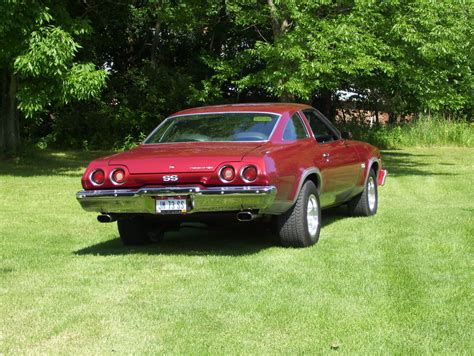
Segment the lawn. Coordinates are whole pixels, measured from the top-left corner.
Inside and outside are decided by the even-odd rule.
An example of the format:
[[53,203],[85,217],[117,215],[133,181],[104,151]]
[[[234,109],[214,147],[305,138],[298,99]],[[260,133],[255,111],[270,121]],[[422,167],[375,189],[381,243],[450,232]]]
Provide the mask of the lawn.
[[174,353],[251,354],[340,352],[347,353],[472,353],[474,349],[473,324],[474,148],[420,148],[384,152],[385,164],[390,173],[385,187],[380,188],[379,214],[371,218],[347,218],[343,208],[323,213],[323,226],[319,243],[309,249],[287,249],[272,245],[271,236],[245,230],[215,231],[187,228],[167,234],[164,243],[140,248],[124,248],[118,240],[115,224],[98,224],[95,214],[82,211],[74,197],[80,187],[80,175],[87,161],[100,153],[50,152],[37,153],[33,158],[0,163],[0,353]]

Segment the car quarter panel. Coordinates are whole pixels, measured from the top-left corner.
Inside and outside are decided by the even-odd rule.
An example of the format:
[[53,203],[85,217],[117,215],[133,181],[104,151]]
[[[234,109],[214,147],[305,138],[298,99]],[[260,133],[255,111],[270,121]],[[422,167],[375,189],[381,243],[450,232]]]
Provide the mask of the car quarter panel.
[[377,176],[382,168],[382,164],[381,155],[379,149],[367,143],[359,141],[352,141],[354,144],[362,161],[363,161],[364,165],[363,175],[359,178],[358,185],[362,187],[364,186],[369,174],[370,169],[374,166],[376,171]]
[[268,213],[279,214],[289,209],[293,204],[298,194],[302,177],[306,174],[309,167],[312,167],[312,162],[311,149],[313,145],[312,139],[307,139],[297,140],[274,144],[266,147],[264,158],[265,169],[269,184],[277,187],[277,192],[273,206],[266,211]]

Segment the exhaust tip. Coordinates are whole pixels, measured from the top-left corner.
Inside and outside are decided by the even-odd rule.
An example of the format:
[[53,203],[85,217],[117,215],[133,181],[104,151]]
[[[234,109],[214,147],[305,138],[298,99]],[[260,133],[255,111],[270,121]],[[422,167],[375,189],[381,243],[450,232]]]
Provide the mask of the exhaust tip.
[[108,223],[116,221],[116,218],[108,214],[104,214],[97,216],[97,220],[101,223]]
[[251,221],[255,219],[255,215],[250,212],[238,212],[236,216],[237,220],[241,222]]

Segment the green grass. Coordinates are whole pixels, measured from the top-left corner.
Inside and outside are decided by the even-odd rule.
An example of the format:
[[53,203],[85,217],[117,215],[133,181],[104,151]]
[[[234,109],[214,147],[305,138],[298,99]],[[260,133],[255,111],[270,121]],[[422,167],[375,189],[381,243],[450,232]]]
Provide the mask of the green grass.
[[372,143],[378,147],[388,148],[445,146],[474,147],[474,122],[462,120],[448,120],[443,117],[434,116],[432,117],[421,116],[413,121],[403,124],[376,126],[370,127],[369,125],[358,122],[350,122],[339,125],[342,130],[351,131],[355,138]]
[[180,232],[169,233],[162,245],[139,248],[124,248],[118,240],[115,224],[98,224],[94,214],[81,211],[74,195],[80,188],[80,173],[92,154],[45,152],[31,158],[0,163],[0,353],[188,353],[236,354],[311,353],[341,352],[346,353],[471,353],[474,349],[473,321],[474,148],[431,148],[384,152],[384,159],[390,172],[386,186],[380,189],[379,213],[373,218],[347,218],[342,208],[326,212],[320,242],[309,249],[288,249],[272,246],[269,236],[254,232],[184,229]]

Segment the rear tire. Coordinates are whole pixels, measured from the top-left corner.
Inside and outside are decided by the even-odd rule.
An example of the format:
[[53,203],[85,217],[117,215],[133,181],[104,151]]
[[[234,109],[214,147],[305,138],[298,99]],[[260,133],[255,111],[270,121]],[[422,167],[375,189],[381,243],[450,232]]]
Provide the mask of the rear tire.
[[349,215],[353,216],[368,216],[375,215],[377,211],[378,205],[377,177],[377,175],[374,169],[371,169],[367,180],[365,184],[364,191],[360,194],[348,202]]
[[312,181],[306,181],[300,191],[296,203],[291,209],[277,218],[277,231],[281,244],[288,247],[307,247],[316,243],[319,239],[321,224],[321,210],[317,188]]
[[127,246],[145,245],[152,243],[152,233],[151,224],[142,217],[138,216],[139,217],[133,217],[121,219],[117,221],[118,230],[122,243]]

